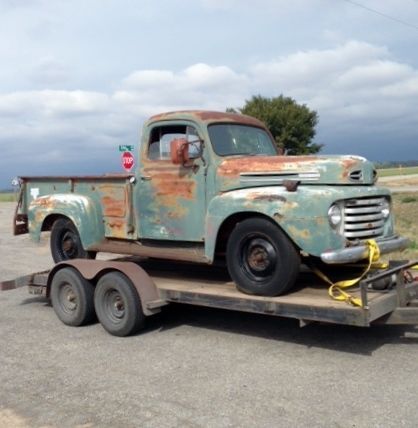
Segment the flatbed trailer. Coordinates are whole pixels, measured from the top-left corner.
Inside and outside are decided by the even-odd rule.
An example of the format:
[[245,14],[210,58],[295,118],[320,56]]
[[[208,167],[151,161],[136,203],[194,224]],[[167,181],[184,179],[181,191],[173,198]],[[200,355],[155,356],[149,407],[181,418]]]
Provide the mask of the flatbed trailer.
[[[27,286],[30,293],[51,298],[54,309],[60,319],[67,325],[81,325],[92,321],[94,311],[105,329],[114,335],[125,336],[134,333],[142,327],[146,316],[159,312],[162,307],[171,303],[178,303],[292,318],[299,320],[301,326],[314,322],[319,322],[366,327],[376,324],[418,324],[418,277],[411,269],[417,262],[391,262],[386,270],[375,270],[372,274],[360,281],[358,286],[350,290],[350,294],[361,299],[361,307],[334,300],[328,295],[327,285],[307,269],[300,274],[297,285],[290,293],[276,297],[268,297],[249,295],[238,291],[228,275],[226,269],[161,261],[126,258],[106,261],[78,259],[57,264],[53,269],[0,283],[0,290],[6,290]],[[62,274],[76,271],[76,278],[82,278],[82,285],[88,290],[87,297],[81,293],[70,276]],[[87,313],[75,322],[64,313],[78,310],[85,305]],[[121,328],[119,324],[127,317],[132,319],[127,327]],[[54,287],[62,291],[54,296]]]

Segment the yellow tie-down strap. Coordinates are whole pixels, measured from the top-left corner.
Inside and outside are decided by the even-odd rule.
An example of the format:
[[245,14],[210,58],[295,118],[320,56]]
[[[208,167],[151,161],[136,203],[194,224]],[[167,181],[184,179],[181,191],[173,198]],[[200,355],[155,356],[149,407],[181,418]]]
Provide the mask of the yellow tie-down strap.
[[372,267],[382,269],[389,267],[387,263],[378,263],[380,256],[380,250],[375,240],[371,239],[366,241],[366,245],[368,246],[368,262],[363,273],[358,277],[353,279],[340,281],[334,283],[323,273],[315,267],[313,269],[314,273],[330,285],[328,292],[329,296],[338,301],[345,301],[355,306],[362,307],[362,303],[361,298],[352,295],[344,290],[355,285],[369,272]]

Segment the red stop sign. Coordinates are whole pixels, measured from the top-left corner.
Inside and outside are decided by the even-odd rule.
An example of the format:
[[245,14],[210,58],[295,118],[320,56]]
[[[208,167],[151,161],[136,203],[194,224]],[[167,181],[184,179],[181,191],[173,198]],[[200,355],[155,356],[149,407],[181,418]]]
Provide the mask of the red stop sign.
[[128,151],[122,153],[122,165],[124,169],[128,172],[133,168],[134,164],[134,157],[132,153]]

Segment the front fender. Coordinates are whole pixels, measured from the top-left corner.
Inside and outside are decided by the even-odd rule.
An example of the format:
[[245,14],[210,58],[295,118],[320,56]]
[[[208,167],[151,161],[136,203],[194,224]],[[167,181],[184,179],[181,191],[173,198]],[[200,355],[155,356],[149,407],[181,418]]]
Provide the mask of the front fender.
[[91,199],[85,196],[74,194],[54,194],[42,196],[36,199],[31,202],[28,208],[29,234],[34,241],[39,241],[43,223],[48,216],[55,215],[59,215],[67,217],[74,223],[78,230],[83,247],[87,248],[92,245],[101,241],[104,237],[104,226],[101,220],[102,216],[95,204]]
[[212,199],[209,205],[206,226],[206,255],[209,259],[213,260],[218,232],[224,221],[233,215],[241,213],[252,213],[266,216],[279,225],[288,236],[302,251],[318,257],[322,252],[332,249],[339,249],[345,247],[345,239],[330,227],[327,214],[329,208],[336,200],[369,196],[388,194],[387,190],[373,186],[359,187],[299,186],[296,192],[290,192],[280,186],[269,186],[263,187],[237,190],[221,194]]
[[213,198],[209,204],[206,225],[206,243],[205,248],[206,256],[211,260],[213,260],[219,230],[224,222],[229,218],[238,214],[249,214],[266,216],[279,223],[282,228],[287,232],[282,220],[286,217],[290,217],[292,212],[299,205],[288,196],[289,192],[280,187],[266,187],[260,188],[241,189],[223,193]]

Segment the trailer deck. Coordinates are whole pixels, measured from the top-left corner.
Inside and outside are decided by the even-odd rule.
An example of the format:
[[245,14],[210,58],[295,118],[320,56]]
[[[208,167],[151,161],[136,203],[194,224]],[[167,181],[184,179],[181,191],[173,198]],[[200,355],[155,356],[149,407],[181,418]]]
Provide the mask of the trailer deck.
[[[249,295],[238,291],[224,268],[218,268],[182,263],[173,263],[126,258],[117,260],[137,264],[146,271],[158,292],[159,298],[147,301],[145,306],[152,311],[170,303],[180,303],[293,318],[298,319],[302,326],[314,321],[366,327],[376,323],[397,324],[418,324],[418,277],[413,277],[407,270],[418,262],[395,263],[388,270],[375,272],[373,276],[363,280],[358,287],[350,290],[351,295],[362,298],[362,307],[356,307],[344,302],[336,301],[330,298],[327,292],[328,286],[307,269],[299,275],[297,286],[288,294],[276,297],[266,297]],[[28,285],[30,293],[46,295],[49,271],[29,275],[12,281],[0,282],[0,291]],[[391,276],[394,280],[392,286],[385,290],[374,290],[372,286],[373,282]],[[104,261],[89,261],[90,264],[108,264]]]

